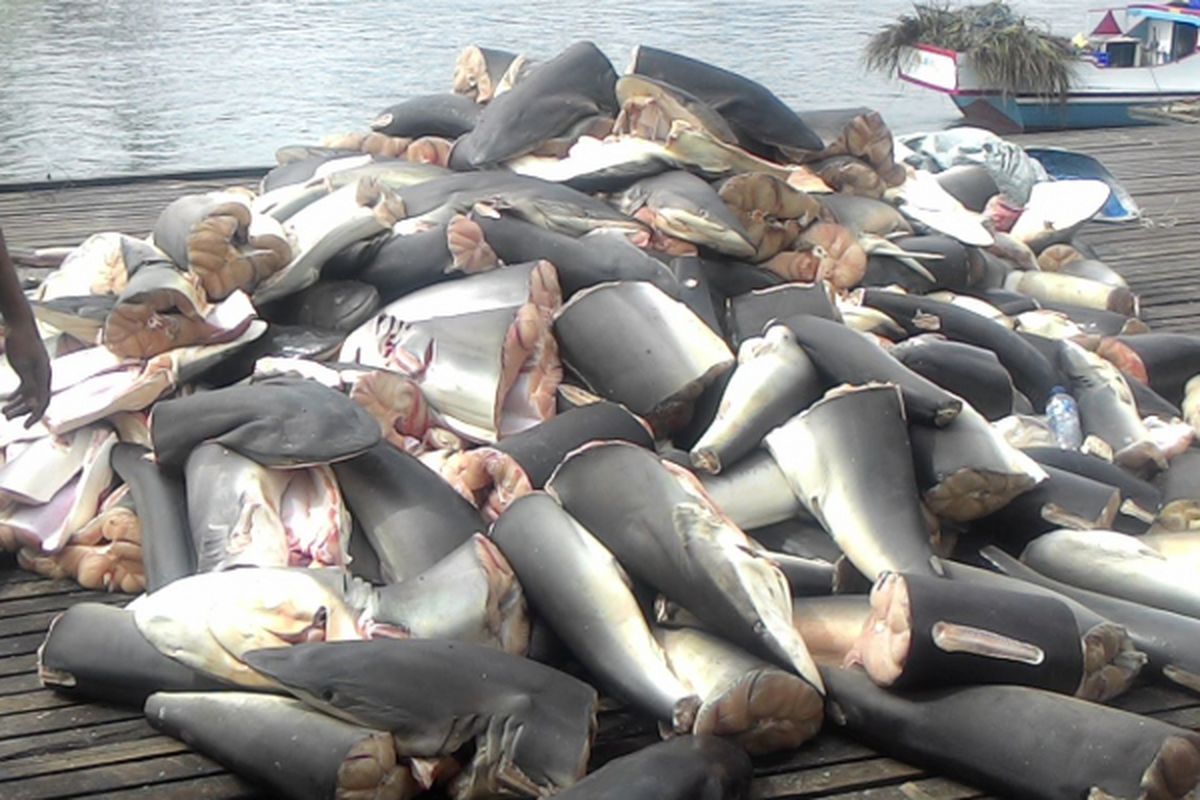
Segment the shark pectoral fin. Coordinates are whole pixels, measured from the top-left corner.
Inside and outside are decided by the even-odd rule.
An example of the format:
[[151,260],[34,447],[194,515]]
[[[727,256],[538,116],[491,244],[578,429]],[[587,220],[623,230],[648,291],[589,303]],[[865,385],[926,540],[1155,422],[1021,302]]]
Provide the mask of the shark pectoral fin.
[[930,281],[936,283],[936,278],[917,258],[934,259],[943,259],[942,254],[908,251],[893,244],[885,239],[880,239],[872,237],[863,237],[864,249],[869,253],[876,253],[889,256]]
[[936,283],[936,278],[925,266],[915,259],[902,256],[896,256],[896,260],[900,263],[908,267],[913,271],[925,278]]
[[942,327],[942,322],[940,316],[929,312],[919,311],[913,317],[912,322],[914,327],[920,330],[931,332],[940,331]]
[[505,793],[538,797],[546,793],[546,788],[534,783],[513,761],[513,755],[523,732],[523,724],[510,717],[493,717],[488,720],[486,728],[476,739],[476,749],[471,761],[454,781],[452,795],[458,797],[474,797]]
[[492,200],[476,202],[472,207],[471,212],[481,217],[492,219],[500,219],[502,206],[498,201]]
[[536,224],[539,216],[551,220],[578,218],[586,219],[592,216],[586,209],[582,209],[572,205],[558,202],[544,198],[532,198],[528,200],[529,208],[525,208],[517,204],[513,204],[513,211],[528,221]]
[[1162,671],[1164,676],[1176,684],[1183,686],[1194,691],[1200,692],[1200,675],[1194,673],[1172,664],[1165,665]]
[[[392,725],[392,733],[397,753],[418,755],[423,758],[446,757],[458,752],[465,744],[477,738],[484,726],[484,718],[478,714],[452,717],[448,722],[444,720],[431,721],[414,713],[409,709],[390,704],[385,711],[396,720]],[[470,773],[471,769],[465,769],[463,773]],[[479,749],[485,744],[479,741]]]
[[330,619],[329,609],[322,606],[314,613],[311,621],[304,625],[302,620],[292,620],[285,630],[274,630],[270,631],[278,638],[290,644],[323,641],[329,640],[328,631]]

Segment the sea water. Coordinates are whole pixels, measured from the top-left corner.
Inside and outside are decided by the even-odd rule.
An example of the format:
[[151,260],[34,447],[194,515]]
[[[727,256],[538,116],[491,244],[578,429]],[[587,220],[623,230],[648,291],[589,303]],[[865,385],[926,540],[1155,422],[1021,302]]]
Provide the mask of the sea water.
[[[907,1],[833,2],[767,0],[713,3],[696,0],[561,0],[514,3],[447,0],[419,4],[392,0],[0,0],[0,183],[270,164],[277,146],[316,142],[326,134],[363,130],[384,107],[414,95],[448,91],[457,51],[471,43],[547,58],[577,39],[592,39],[624,72],[632,48],[639,43],[675,50],[739,72],[763,83],[797,109],[866,106],[878,109],[897,133],[946,127],[959,117],[948,98],[863,69],[861,55],[868,36],[912,7]],[[1081,30],[1088,5],[1079,0],[1050,4],[1025,1],[1021,10],[1068,37]]]

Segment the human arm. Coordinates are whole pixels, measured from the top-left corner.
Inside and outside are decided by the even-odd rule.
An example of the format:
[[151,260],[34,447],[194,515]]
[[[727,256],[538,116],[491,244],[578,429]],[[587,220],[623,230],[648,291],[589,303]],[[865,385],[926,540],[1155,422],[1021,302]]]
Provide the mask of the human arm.
[[18,277],[8,252],[2,231],[0,231],[0,312],[3,316],[6,328],[5,351],[10,364],[20,379],[19,388],[2,408],[5,417],[10,419],[25,414],[29,415],[25,425],[29,428],[41,418],[49,402],[51,373],[49,359],[39,335],[34,317],[20,285]]

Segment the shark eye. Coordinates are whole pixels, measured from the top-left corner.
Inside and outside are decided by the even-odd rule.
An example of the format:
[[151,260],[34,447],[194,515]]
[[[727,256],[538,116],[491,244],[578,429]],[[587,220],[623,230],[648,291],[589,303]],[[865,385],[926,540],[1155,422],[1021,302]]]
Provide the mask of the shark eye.
[[320,696],[323,701],[328,703],[332,703],[337,694],[332,687],[326,687],[321,690]]

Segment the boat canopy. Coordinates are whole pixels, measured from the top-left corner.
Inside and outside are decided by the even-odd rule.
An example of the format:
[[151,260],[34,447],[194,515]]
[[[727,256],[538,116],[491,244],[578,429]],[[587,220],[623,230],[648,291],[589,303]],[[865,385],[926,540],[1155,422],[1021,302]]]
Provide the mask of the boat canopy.
[[1143,18],[1177,23],[1196,27],[1200,27],[1200,12],[1195,9],[1180,7],[1173,7],[1158,5],[1132,5],[1127,8],[1126,16],[1131,21],[1139,17]]

